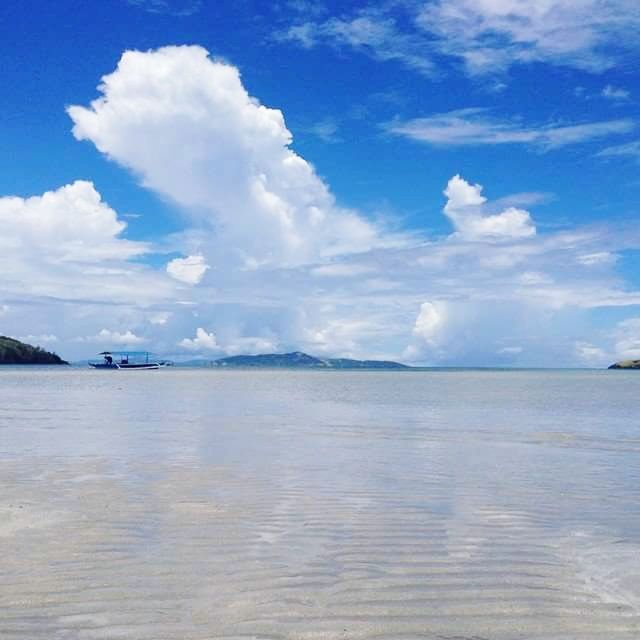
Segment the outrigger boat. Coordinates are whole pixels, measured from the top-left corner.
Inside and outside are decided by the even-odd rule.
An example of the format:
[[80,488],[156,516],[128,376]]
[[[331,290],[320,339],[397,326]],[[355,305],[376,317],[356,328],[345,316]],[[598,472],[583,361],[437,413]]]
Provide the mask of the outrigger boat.
[[113,369],[136,370],[147,370],[158,369],[162,366],[166,366],[165,362],[161,362],[150,359],[150,352],[136,352],[130,351],[126,352],[116,351],[104,351],[99,354],[104,359],[89,361],[89,366],[96,369]]

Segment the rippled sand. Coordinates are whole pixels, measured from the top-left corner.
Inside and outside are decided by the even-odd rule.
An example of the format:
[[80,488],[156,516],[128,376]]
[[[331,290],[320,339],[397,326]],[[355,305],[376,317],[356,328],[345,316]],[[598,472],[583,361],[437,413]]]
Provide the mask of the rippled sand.
[[470,640],[535,639],[638,639],[640,630],[640,375],[623,373],[475,372],[470,373],[222,372],[212,371],[106,372],[5,369],[0,372],[0,639],[55,639],[362,638]]

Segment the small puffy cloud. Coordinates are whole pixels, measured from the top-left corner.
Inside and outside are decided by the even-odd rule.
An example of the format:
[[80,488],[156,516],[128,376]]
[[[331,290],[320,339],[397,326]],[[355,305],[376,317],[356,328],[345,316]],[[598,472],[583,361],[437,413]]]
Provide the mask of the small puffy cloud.
[[497,240],[502,239],[525,238],[535,235],[536,231],[530,216],[527,211],[513,207],[509,207],[500,213],[487,215],[483,214],[482,207],[486,201],[482,194],[482,186],[470,184],[458,175],[450,179],[444,193],[448,200],[444,208],[444,212],[451,221],[459,235],[469,240],[492,239]]
[[73,132],[77,140],[91,140],[101,152],[138,175],[145,186],[178,204],[214,245],[203,254],[229,260],[231,256],[253,268],[270,265],[298,265],[341,254],[365,251],[390,241],[374,225],[355,212],[338,206],[327,186],[309,163],[290,148],[292,137],[279,110],[266,107],[246,92],[236,67],[210,58],[206,50],[197,46],[179,46],[145,52],[125,51],[114,72],[104,77],[100,89],[102,95],[88,107],[72,106],[67,110],[74,123]]
[[108,342],[118,345],[134,345],[146,343],[148,339],[136,335],[129,330],[123,333],[115,331],[110,331],[106,329],[102,329],[96,337],[95,341]]
[[155,312],[151,313],[148,317],[149,323],[156,325],[165,325],[168,321],[171,316],[171,312],[163,311]]
[[106,329],[101,329],[96,335],[77,338],[76,342],[90,342],[104,344],[106,349],[109,345],[128,346],[142,344],[148,341],[146,338],[135,335],[132,331],[128,330],[123,333]]
[[166,269],[167,273],[176,280],[192,285],[198,284],[201,280],[206,272],[210,267],[206,262],[204,256],[200,255],[192,255],[185,258],[176,258],[172,260],[167,264]]
[[413,335],[428,343],[433,343],[443,326],[445,319],[445,311],[443,303],[435,304],[431,302],[423,302],[413,328]]
[[544,150],[548,150],[612,135],[627,133],[635,128],[635,123],[629,119],[622,119],[565,125],[549,124],[536,127],[527,127],[517,122],[492,118],[487,115],[487,109],[468,108],[404,121],[394,122],[387,126],[390,132],[422,142],[438,146],[469,146],[515,144],[530,145]]
[[414,362],[437,359],[439,346],[444,336],[448,311],[446,303],[440,301],[436,302],[427,301],[422,303],[412,329],[412,338],[410,344],[404,349],[403,358],[409,362]]
[[190,351],[220,351],[221,349],[217,342],[216,336],[213,332],[209,333],[202,328],[197,328],[195,337],[191,339],[187,338],[182,339],[177,345]]

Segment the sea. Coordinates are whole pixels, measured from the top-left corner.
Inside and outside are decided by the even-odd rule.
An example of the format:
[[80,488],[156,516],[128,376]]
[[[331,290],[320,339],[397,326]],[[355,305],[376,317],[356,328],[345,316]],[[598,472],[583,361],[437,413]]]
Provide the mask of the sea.
[[640,371],[501,370],[353,371],[238,370],[171,368],[154,371],[95,371],[78,368],[4,367],[0,369],[0,639],[5,640],[274,640],[278,639],[501,640],[637,640],[640,636]]

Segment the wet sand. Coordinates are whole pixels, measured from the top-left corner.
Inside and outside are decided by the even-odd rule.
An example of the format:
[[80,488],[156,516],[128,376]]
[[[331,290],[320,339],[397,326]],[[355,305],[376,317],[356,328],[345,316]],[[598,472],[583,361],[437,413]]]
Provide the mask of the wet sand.
[[632,420],[640,402],[640,376],[633,373],[514,372],[364,373],[167,371],[126,373],[5,369],[0,372],[0,639],[55,639],[361,638],[477,640],[538,639],[637,639],[640,634],[640,427]]

